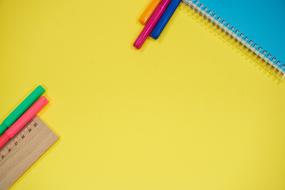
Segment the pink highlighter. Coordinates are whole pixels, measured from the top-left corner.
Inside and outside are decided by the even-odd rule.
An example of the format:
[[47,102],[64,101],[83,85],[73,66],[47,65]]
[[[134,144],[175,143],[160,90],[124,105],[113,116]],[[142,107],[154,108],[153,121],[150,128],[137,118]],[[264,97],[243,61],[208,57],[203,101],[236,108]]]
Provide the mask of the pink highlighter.
[[5,146],[8,141],[14,137],[25,127],[27,123],[31,121],[48,102],[48,100],[43,96],[42,96],[23,114],[20,118],[3,133],[0,137],[0,149]]
[[156,8],[152,14],[148,21],[145,25],[145,26],[138,37],[134,43],[134,47],[138,49],[140,49],[145,41],[152,31],[155,26],[166,9],[169,4],[171,0],[162,0]]

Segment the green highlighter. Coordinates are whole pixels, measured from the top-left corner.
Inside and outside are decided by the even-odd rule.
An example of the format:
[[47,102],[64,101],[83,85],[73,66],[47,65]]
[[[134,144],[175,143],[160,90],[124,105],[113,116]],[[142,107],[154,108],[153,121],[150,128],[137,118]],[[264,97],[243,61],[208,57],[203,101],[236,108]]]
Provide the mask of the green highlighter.
[[45,90],[40,84],[36,89],[24,99],[22,103],[17,106],[16,109],[13,110],[2,123],[0,126],[0,135],[2,135],[5,131],[8,128],[27,110],[45,91]]

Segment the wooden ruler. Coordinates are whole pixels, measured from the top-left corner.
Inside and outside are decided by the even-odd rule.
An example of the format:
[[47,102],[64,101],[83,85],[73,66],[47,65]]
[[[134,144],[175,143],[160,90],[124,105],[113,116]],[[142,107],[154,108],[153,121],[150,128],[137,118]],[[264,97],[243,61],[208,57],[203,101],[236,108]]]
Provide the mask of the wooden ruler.
[[57,141],[58,137],[37,117],[36,117],[16,136],[4,147],[0,151],[0,190],[5,190],[9,188],[38,158],[53,144]]

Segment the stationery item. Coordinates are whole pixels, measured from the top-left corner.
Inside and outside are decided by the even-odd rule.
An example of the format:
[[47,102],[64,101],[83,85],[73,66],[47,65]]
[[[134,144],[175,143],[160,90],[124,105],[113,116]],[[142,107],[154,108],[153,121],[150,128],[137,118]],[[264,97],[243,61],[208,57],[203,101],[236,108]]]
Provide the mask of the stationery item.
[[147,38],[151,32],[161,16],[169,4],[170,2],[170,0],[162,0],[154,11],[153,13],[146,24],[144,28],[136,40],[134,44],[134,48],[135,47],[138,49],[140,49]]
[[48,102],[48,100],[44,97],[42,96],[16,121],[13,125],[0,136],[0,149],[12,138],[18,134],[28,122],[30,122],[37,114]]
[[285,73],[285,37],[284,33],[285,29],[285,0],[254,0],[250,1],[246,0],[228,0],[224,1],[216,0],[182,0],[187,4],[206,18],[217,25],[234,38],[246,47],[253,51],[253,52],[275,68],[284,75]]
[[37,116],[31,122],[26,125],[22,131],[18,134],[8,143],[0,150],[0,189],[5,190],[9,189],[20,176],[23,175],[26,170],[28,170],[35,161],[40,158],[41,155],[48,150],[48,148],[56,142],[58,138]]
[[160,35],[163,30],[174,13],[181,1],[182,0],[172,0],[167,8],[159,20],[151,33],[151,37],[155,39],[158,39]]
[[152,0],[145,10],[144,11],[139,20],[141,23],[141,24],[145,25],[148,20],[155,9],[161,1],[162,0]]
[[23,102],[14,109],[2,123],[0,126],[0,135],[4,133],[4,131],[14,123],[29,107],[45,92],[45,90],[42,86],[38,86],[34,91],[25,98]]

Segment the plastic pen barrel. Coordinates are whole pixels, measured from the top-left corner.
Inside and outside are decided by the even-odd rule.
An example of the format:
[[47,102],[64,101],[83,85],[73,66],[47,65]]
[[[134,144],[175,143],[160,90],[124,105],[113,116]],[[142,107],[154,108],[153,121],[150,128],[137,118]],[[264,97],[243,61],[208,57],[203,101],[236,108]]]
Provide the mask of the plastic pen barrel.
[[150,34],[153,29],[161,16],[169,4],[170,2],[170,0],[162,0],[160,4],[157,7],[151,16],[143,29],[138,37],[134,43],[134,47],[138,49],[140,49],[147,38]]
[[167,24],[177,8],[181,1],[182,0],[172,0],[171,2],[161,17],[151,33],[151,37],[155,39],[158,39],[163,30]]
[[32,120],[40,111],[48,102],[48,100],[44,97],[42,96],[18,119],[15,123],[8,128],[2,136],[0,136],[0,149],[5,146],[7,142],[15,136]]
[[146,23],[155,9],[161,1],[162,0],[152,0],[145,10],[144,11],[139,20],[143,25],[146,24]]
[[0,126],[0,135],[18,119],[33,103],[45,92],[45,90],[42,86],[38,86],[34,91],[25,98],[22,103],[18,105],[8,116],[2,123]]

